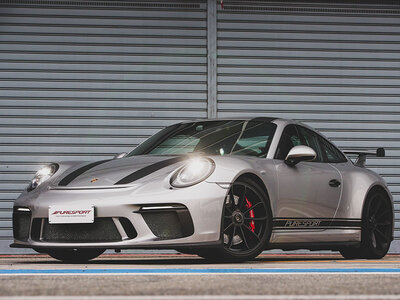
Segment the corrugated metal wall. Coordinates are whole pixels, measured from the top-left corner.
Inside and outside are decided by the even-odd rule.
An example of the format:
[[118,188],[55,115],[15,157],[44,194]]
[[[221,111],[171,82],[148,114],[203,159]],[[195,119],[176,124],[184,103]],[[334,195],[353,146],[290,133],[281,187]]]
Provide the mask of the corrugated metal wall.
[[368,167],[384,176],[394,196],[396,212],[396,239],[400,239],[400,57],[400,2],[394,1],[359,1],[233,1],[225,1],[225,10],[218,9],[218,117],[267,115],[298,119],[318,129],[343,149],[352,148],[358,149],[382,147],[387,148],[387,159],[368,159]]
[[94,160],[109,157],[117,152],[127,151],[164,126],[187,118],[203,118],[207,116],[207,54],[206,5],[204,1],[67,1],[0,1],[0,242],[5,250],[12,236],[11,225],[11,215],[13,202],[41,164],[52,161],[69,160]]
[[[0,252],[5,250],[11,237],[11,211],[13,202],[41,164],[52,161],[102,159],[118,152],[127,151],[163,126],[183,119],[207,117],[207,1],[197,0],[122,1],[0,0]],[[396,237],[400,237],[400,29],[400,8],[398,1],[374,0],[321,0],[297,1],[225,0],[224,10],[218,5],[218,31],[217,102],[218,117],[257,116],[276,116],[300,119],[322,131],[344,149],[386,147],[388,158],[369,159],[369,167],[383,175],[388,182],[395,198],[398,219]],[[395,248],[400,251],[400,238]]]

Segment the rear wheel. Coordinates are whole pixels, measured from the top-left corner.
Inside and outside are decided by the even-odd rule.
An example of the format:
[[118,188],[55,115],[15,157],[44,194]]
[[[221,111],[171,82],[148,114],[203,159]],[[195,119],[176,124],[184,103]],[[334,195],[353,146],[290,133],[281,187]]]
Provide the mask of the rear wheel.
[[361,258],[366,258],[379,259],[385,256],[389,249],[392,239],[393,217],[392,206],[387,196],[382,191],[377,191],[368,196],[363,210],[362,227],[362,240],[359,248],[346,248],[341,250],[340,252],[344,258],[348,259]]
[[47,254],[56,259],[67,263],[84,263],[101,255],[105,250],[106,249],[52,249],[47,251]]
[[351,259],[362,258],[361,253],[361,248],[344,248],[340,250],[341,255],[346,259]]
[[263,190],[256,183],[246,178],[238,180],[232,184],[224,202],[223,217],[221,230],[223,237],[223,246],[213,249],[198,249],[197,254],[207,259],[217,261],[245,261],[253,259],[257,256],[265,249],[271,235],[272,221],[272,216],[268,197]]

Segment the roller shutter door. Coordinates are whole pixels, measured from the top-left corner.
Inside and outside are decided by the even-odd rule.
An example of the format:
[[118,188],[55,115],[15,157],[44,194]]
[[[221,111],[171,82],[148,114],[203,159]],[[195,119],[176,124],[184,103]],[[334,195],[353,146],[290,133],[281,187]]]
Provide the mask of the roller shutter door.
[[206,2],[193,0],[187,1],[16,1],[0,1],[0,242],[0,251],[7,250],[12,235],[11,215],[13,202],[27,184],[40,165],[51,161],[74,160],[94,160],[107,158],[118,152],[127,151],[162,127],[183,119],[194,118],[203,118],[207,116],[207,81]]
[[368,167],[382,175],[388,183],[394,196],[396,213],[396,225],[394,249],[400,250],[400,59],[400,6],[398,1],[226,1],[224,9],[218,8],[218,117],[247,116],[272,116],[298,119],[318,129],[343,149],[353,148],[358,149],[386,147],[388,156],[383,159],[368,159]]

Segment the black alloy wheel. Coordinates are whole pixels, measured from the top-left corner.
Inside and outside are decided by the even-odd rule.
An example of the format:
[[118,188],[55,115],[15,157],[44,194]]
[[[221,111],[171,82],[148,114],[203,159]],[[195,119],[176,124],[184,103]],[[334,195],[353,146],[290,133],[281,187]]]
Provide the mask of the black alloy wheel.
[[80,248],[82,249],[49,249],[46,251],[48,255],[58,260],[62,261],[66,263],[84,263],[99,256],[104,252],[105,252],[105,249],[92,249],[90,248],[86,249]]
[[363,209],[362,230],[362,237],[361,246],[358,248],[352,248],[342,249],[340,252],[344,257],[349,259],[356,258],[362,258],[379,259],[385,256],[389,249],[393,237],[393,213],[392,206],[387,196],[382,192],[378,191],[371,194],[367,199]]
[[243,261],[250,260],[256,257],[266,248],[271,234],[272,226],[272,216],[268,198],[263,189],[251,180],[244,178],[237,181],[232,184],[224,202],[223,216],[221,229],[223,242],[223,246],[217,249],[211,249],[202,251],[198,251],[198,255],[211,260],[226,261]]

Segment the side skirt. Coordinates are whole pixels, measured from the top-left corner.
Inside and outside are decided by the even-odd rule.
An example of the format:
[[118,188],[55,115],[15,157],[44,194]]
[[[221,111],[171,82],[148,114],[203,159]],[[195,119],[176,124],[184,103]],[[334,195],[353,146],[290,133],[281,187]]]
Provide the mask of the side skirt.
[[360,242],[326,242],[318,243],[312,242],[314,243],[283,243],[269,244],[269,245],[266,250],[277,249],[281,249],[286,251],[293,250],[297,250],[304,249],[314,251],[327,250],[338,251],[343,248],[348,247],[358,247],[360,246]]
[[318,251],[319,250],[339,250],[345,247],[355,247],[359,246],[361,239],[361,227],[362,223],[360,219],[337,219],[321,218],[317,219],[311,218],[275,218],[273,221],[273,229],[271,239],[267,249],[273,249],[292,250],[305,249]]
[[313,230],[334,229],[361,229],[361,219],[342,219],[320,218],[273,218],[273,230],[309,230]]

